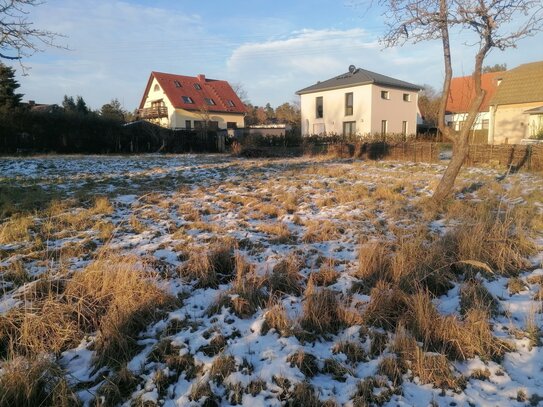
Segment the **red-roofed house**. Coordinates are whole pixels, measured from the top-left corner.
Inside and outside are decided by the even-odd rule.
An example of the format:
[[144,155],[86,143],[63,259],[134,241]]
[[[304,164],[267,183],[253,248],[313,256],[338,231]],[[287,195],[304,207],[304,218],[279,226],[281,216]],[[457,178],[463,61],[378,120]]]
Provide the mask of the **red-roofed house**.
[[[472,76],[465,76],[452,79],[446,110],[449,114],[446,117],[447,122],[455,130],[459,131],[467,117],[467,113],[469,109],[469,105],[475,94],[473,80]],[[486,92],[485,97],[479,111],[478,116],[473,126],[473,130],[484,130],[487,135],[490,124],[489,103],[496,91],[499,81],[503,76],[505,72],[492,72],[482,74],[482,87]]]
[[230,128],[243,128],[246,108],[228,82],[222,80],[208,79],[202,74],[195,77],[156,72],[152,71],[138,110],[139,118],[150,121],[165,127],[177,129],[195,129],[202,128],[207,121],[207,128],[225,129]]

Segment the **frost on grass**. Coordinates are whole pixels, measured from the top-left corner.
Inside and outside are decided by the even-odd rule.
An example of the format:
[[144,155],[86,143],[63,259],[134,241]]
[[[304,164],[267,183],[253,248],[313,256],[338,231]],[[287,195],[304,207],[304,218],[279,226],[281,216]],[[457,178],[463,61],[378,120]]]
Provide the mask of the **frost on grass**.
[[[458,184],[467,187],[440,209],[428,200],[443,168],[437,165],[390,162],[343,161],[324,156],[270,160],[242,160],[221,156],[187,156],[89,157],[53,157],[0,160],[0,188],[7,193],[0,200],[0,271],[3,296],[0,300],[0,405],[97,405],[288,405],[320,406],[401,404],[406,405],[469,405],[536,403],[543,397],[537,372],[543,358],[541,335],[543,294],[541,176],[518,173],[496,182],[497,171],[486,169],[464,169]],[[478,181],[483,187],[469,188]]]

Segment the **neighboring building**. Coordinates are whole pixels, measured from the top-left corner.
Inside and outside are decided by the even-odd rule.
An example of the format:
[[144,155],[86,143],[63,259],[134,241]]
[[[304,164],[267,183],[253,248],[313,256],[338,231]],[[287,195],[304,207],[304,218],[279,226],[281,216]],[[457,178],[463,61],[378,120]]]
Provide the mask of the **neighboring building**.
[[156,72],[152,72],[150,76],[138,110],[138,117],[162,126],[177,129],[197,129],[206,126],[213,129],[228,129],[243,128],[246,108],[228,82],[221,80],[207,79],[203,74],[196,77],[185,76]]
[[489,130],[489,143],[494,144],[518,144],[522,140],[534,135],[541,131],[541,125],[543,121],[543,61],[525,64],[505,72],[494,96],[490,101],[491,126]]
[[[448,125],[455,131],[460,131],[467,118],[470,104],[475,95],[474,81],[472,76],[465,76],[452,79],[446,110],[447,111],[446,120]],[[479,109],[477,117],[472,129],[479,132],[482,137],[479,137],[486,143],[488,139],[488,132],[490,124],[489,102],[494,95],[498,86],[498,82],[503,76],[505,72],[492,72],[482,74],[481,81],[481,87],[486,93],[482,103]]]
[[413,84],[376,73],[350,66],[348,72],[300,90],[295,93],[301,96],[301,119],[302,135],[316,134],[320,135],[329,134],[358,135],[395,133],[407,135],[416,133],[418,102],[418,93],[422,87]]

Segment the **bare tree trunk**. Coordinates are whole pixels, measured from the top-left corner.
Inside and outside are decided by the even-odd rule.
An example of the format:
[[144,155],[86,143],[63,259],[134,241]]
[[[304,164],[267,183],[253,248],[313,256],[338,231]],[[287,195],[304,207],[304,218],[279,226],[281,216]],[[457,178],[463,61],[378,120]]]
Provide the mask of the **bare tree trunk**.
[[[446,74],[444,84],[442,101],[440,107],[439,124],[439,128],[447,138],[453,142],[453,154],[451,160],[432,197],[437,203],[442,203],[452,192],[456,178],[469,153],[469,133],[474,124],[486,92],[482,89],[482,66],[486,55],[491,47],[491,28],[488,27],[483,40],[482,45],[475,57],[475,64],[472,77],[474,84],[475,96],[471,101],[467,117],[459,134],[453,134],[450,128],[446,126],[445,119],[446,102],[450,91],[450,84],[452,76],[448,30],[445,26],[442,30],[443,47],[445,60],[445,66]],[[440,0],[440,14],[447,12],[445,4],[446,0]]]

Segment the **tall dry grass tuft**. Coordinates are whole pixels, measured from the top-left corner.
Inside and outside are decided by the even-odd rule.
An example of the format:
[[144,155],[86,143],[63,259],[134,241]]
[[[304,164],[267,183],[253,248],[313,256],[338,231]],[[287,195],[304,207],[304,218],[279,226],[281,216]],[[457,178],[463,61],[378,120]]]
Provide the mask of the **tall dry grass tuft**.
[[361,245],[359,249],[358,259],[359,261],[358,268],[355,274],[355,276],[363,280],[364,289],[368,291],[375,286],[375,285],[379,280],[388,278],[390,274],[391,258],[391,252],[390,248],[386,243],[380,242],[369,242],[371,243]]
[[280,336],[287,337],[292,335],[294,331],[293,321],[291,321],[287,314],[286,310],[282,303],[278,302],[278,303],[269,302],[266,313],[264,315],[264,321],[262,325],[261,332],[265,336],[270,329],[274,329]]
[[27,216],[17,215],[13,216],[7,221],[0,226],[0,244],[9,244],[18,242],[27,241],[31,238],[30,233],[31,229],[34,225],[34,219],[31,215]]
[[398,354],[399,358],[396,362],[397,369],[404,374],[408,367],[416,378],[417,376],[422,384],[432,383],[437,387],[444,389],[458,389],[464,386],[466,380],[461,376],[455,375],[446,356],[438,353],[425,353],[419,346],[414,338],[408,334],[404,327],[400,325],[397,330],[395,340],[393,346],[393,350]]
[[232,277],[234,270],[234,244],[229,240],[225,240],[214,243],[210,248],[206,249],[193,248],[189,253],[189,257],[187,263],[180,268],[180,275],[191,280],[196,280],[196,288],[217,288],[220,283],[225,283]]
[[42,356],[34,358],[17,357],[3,362],[2,371],[0,378],[0,407],[31,406],[58,407],[81,406],[80,401],[67,383],[61,368],[49,359]]
[[421,290],[408,298],[408,308],[403,321],[405,325],[412,333],[417,340],[421,341],[428,350],[442,353],[455,360],[463,360],[477,356],[488,359],[498,360],[502,358],[505,352],[513,349],[510,344],[495,337],[488,322],[488,314],[480,309],[470,309],[466,314],[463,321],[458,320],[455,316],[443,316],[439,314],[432,302],[428,291]]
[[483,284],[481,280],[477,279],[470,279],[463,283],[460,289],[460,313],[465,316],[469,311],[474,309],[483,311],[485,314],[496,316],[499,310],[499,303]]
[[95,346],[97,366],[105,365],[118,366],[130,360],[138,348],[136,343],[138,334],[151,322],[162,316],[162,311],[171,308],[177,304],[177,300],[160,289],[151,281],[145,278],[145,271],[136,257],[114,257],[97,260],[82,272],[75,274],[66,287],[65,295],[78,311],[79,324],[91,328],[98,327],[98,333]]
[[306,231],[302,238],[304,243],[312,243],[321,242],[338,239],[343,232],[343,229],[337,226],[334,222],[327,220],[318,221],[309,221],[305,222]]
[[312,278],[310,276],[304,295],[304,300],[302,312],[299,323],[302,329],[312,334],[320,335],[335,334],[342,327],[344,322],[343,308],[340,303],[335,292],[325,288],[321,289],[316,288]]
[[440,295],[444,294],[453,287],[451,281],[454,277],[450,268],[450,251],[448,239],[438,239],[431,242],[427,242],[423,234],[419,233],[414,236],[401,236],[392,260],[390,269],[391,281],[399,285],[402,290],[408,293],[413,293],[421,287],[427,289],[434,295]]
[[114,373],[109,376],[99,388],[93,401],[93,407],[103,407],[119,405],[128,399],[137,388],[138,381],[136,377],[126,366],[122,366]]
[[252,316],[257,310],[266,304],[267,296],[263,289],[264,280],[257,275],[253,264],[248,263],[244,257],[238,253],[235,260],[236,276],[231,288],[225,293],[220,296],[216,303],[212,305],[208,311],[208,315],[218,314],[223,306],[231,308],[238,317],[243,318]]
[[95,261],[82,271],[75,273],[73,277],[64,284],[54,287],[52,282],[47,283],[34,294],[27,296],[23,306],[14,308],[0,317],[0,330],[2,338],[0,351],[5,355],[25,355],[30,356],[48,352],[59,353],[77,344],[86,333],[98,332],[95,347],[98,366],[106,364],[117,366],[131,358],[137,349],[136,340],[140,331],[161,315],[162,310],[167,309],[177,304],[177,300],[157,287],[152,280],[152,276],[144,270],[136,257],[118,257],[113,255]]
[[299,295],[302,291],[301,283],[302,277],[299,273],[303,267],[303,260],[294,252],[285,257],[285,258],[275,265],[272,271],[267,277],[267,284],[269,289],[272,293],[289,294]]
[[400,319],[405,313],[407,309],[407,295],[400,289],[388,282],[379,280],[375,286],[371,291],[370,296],[371,299],[364,311],[362,317],[366,324],[386,329],[394,329]]
[[508,276],[517,276],[522,269],[530,268],[531,264],[525,258],[535,253],[537,249],[530,235],[530,227],[529,222],[520,211],[510,210],[500,214],[495,208],[485,207],[481,209],[472,217],[465,217],[461,226],[456,227],[451,234],[451,239],[455,244],[457,260],[476,260],[487,264],[496,272]]
[[307,377],[312,377],[316,375],[319,371],[317,360],[315,356],[300,349],[287,357],[287,361],[291,367],[298,367],[301,372]]

